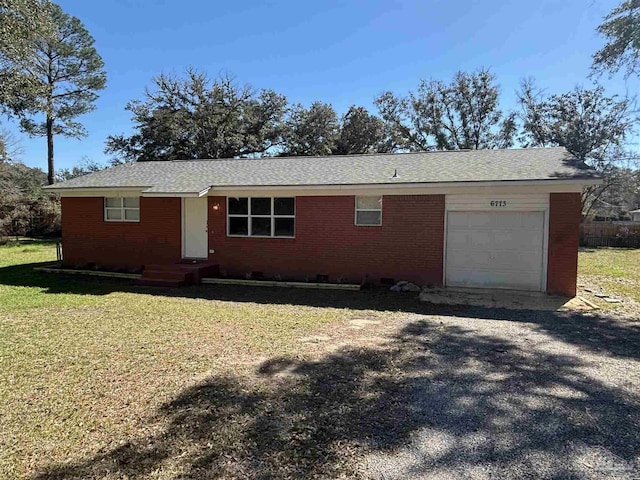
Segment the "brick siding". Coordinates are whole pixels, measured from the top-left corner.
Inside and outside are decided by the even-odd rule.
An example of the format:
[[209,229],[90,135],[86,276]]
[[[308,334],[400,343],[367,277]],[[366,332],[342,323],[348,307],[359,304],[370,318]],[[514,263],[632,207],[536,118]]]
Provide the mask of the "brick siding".
[[208,257],[216,261],[228,275],[242,276],[254,271],[263,272],[265,276],[280,275],[284,278],[315,280],[318,274],[327,275],[330,281],[359,282],[366,280],[378,283],[381,278],[412,281],[421,284],[438,285],[442,284],[444,221],[444,195],[421,195],[417,196],[385,196],[383,200],[382,226],[354,226],[355,196],[305,196],[296,198],[295,238],[235,238],[226,236],[226,197],[209,197],[209,248],[216,251]]
[[140,198],[140,222],[104,222],[103,197],[62,197],[62,226],[64,265],[69,266],[81,266],[91,263],[107,268],[135,268],[146,264],[175,262],[181,259],[181,198]]
[[577,193],[551,193],[550,201],[548,256],[547,289],[549,293],[571,296],[576,294],[578,251],[579,241],[579,227],[581,219],[581,195]]

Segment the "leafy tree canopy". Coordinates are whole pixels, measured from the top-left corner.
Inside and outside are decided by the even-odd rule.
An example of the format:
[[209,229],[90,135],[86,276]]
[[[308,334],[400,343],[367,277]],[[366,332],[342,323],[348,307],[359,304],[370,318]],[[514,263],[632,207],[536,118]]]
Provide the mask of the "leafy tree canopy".
[[523,134],[521,139],[526,146],[563,146],[581,160],[591,162],[596,168],[599,160],[604,158],[607,152],[615,147],[622,147],[625,141],[632,132],[637,119],[632,113],[630,100],[606,95],[603,87],[597,86],[591,89],[577,87],[568,93],[546,96],[537,88],[532,80],[524,80],[518,95],[522,109],[521,115]]
[[60,204],[56,197],[43,191],[42,187],[47,181],[46,174],[39,169],[28,167],[20,163],[12,162],[2,162],[0,166],[0,215],[0,240],[9,235],[28,235],[32,236],[51,235],[59,235],[60,229]]
[[106,81],[103,61],[93,46],[94,40],[79,20],[67,14],[56,4],[44,0],[36,3],[40,15],[44,15],[53,27],[52,33],[38,36],[24,48],[19,49],[5,48],[3,52],[3,69],[19,79],[19,85],[31,85],[35,88],[13,88],[4,99],[5,108],[21,118],[21,129],[32,136],[46,136],[48,147],[48,182],[54,183],[54,161],[53,140],[54,134],[77,138],[86,135],[83,125],[76,121],[77,117],[93,110],[98,91],[104,88]]
[[320,102],[314,102],[308,109],[298,103],[291,108],[286,124],[283,144],[282,155],[293,156],[314,156],[331,155],[336,147],[339,131],[339,124],[336,112],[331,105]]
[[634,155],[625,150],[625,140],[630,136],[637,121],[632,112],[629,100],[606,96],[604,90],[600,85],[589,90],[579,86],[567,93],[547,96],[535,86],[533,80],[524,80],[519,93],[519,98],[522,109],[521,116],[523,130],[521,139],[525,146],[562,146],[578,158],[594,167],[604,179],[603,185],[587,187],[583,194],[583,211],[587,214],[600,203],[600,198],[613,188],[617,188],[621,185],[620,164]]
[[130,136],[118,135],[108,137],[105,152],[127,161],[144,161],[205,158],[230,158],[263,154],[273,147],[281,143],[283,130],[282,123],[286,106],[286,98],[270,90],[256,91],[249,86],[238,86],[231,77],[222,76],[212,81],[203,73],[189,68],[184,76],[162,74],[153,79],[153,88],[146,90],[144,101],[131,101],[126,108],[132,113],[135,133]]
[[498,148],[507,148],[512,146],[517,127],[514,113],[503,115],[498,103],[499,91],[494,75],[487,70],[482,69],[472,73],[458,72],[449,84],[438,80],[422,81],[416,92],[410,92],[407,97],[401,97],[389,91],[378,97],[375,102],[382,118],[390,130],[393,139],[400,147],[411,151]]
[[44,85],[32,76],[27,74],[21,66],[27,61],[39,42],[53,37],[54,25],[49,14],[50,2],[41,0],[0,0],[0,107],[7,111],[9,106],[17,108],[17,98],[27,96],[32,97],[44,93]]
[[351,154],[380,153],[391,152],[394,148],[394,144],[383,121],[378,117],[371,114],[363,107],[353,105],[342,118],[339,132],[333,152],[335,154]]
[[606,44],[593,55],[593,72],[600,74],[606,71],[612,74],[624,69],[627,77],[631,75],[640,73],[640,0],[625,0],[605,17],[604,22],[597,28],[598,32],[606,38]]

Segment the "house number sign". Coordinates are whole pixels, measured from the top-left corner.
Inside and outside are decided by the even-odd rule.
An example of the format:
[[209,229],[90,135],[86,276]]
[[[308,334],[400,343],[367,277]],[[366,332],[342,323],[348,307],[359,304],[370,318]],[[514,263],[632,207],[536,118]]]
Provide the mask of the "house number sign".
[[507,201],[505,200],[491,200],[490,202],[490,206],[493,207],[506,207],[507,205]]

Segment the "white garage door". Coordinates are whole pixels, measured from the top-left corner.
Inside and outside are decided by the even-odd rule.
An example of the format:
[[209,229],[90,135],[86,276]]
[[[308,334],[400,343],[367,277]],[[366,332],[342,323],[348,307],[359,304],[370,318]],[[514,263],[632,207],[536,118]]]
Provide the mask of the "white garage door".
[[447,218],[446,272],[445,281],[448,286],[503,288],[538,291],[542,289],[544,230],[544,212],[449,212]]

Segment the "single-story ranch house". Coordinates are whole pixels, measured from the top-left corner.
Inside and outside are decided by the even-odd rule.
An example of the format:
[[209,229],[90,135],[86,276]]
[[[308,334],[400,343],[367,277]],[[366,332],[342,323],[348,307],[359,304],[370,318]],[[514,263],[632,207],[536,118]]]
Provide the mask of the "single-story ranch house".
[[592,171],[562,148],[515,149],[359,155],[320,157],[296,157],[148,162],[122,165],[48,187],[62,196],[63,265],[73,267],[92,265],[107,269],[146,267],[147,271],[170,272],[151,265],[174,265],[190,258],[218,265],[221,275],[243,278],[251,274],[272,278],[337,282],[373,282],[407,280],[421,285],[496,288],[538,291],[574,296],[576,291],[578,240],[583,186],[601,182]]

